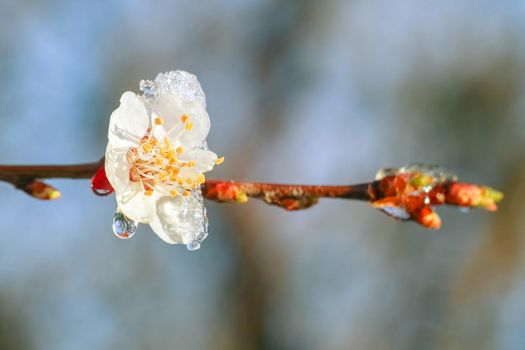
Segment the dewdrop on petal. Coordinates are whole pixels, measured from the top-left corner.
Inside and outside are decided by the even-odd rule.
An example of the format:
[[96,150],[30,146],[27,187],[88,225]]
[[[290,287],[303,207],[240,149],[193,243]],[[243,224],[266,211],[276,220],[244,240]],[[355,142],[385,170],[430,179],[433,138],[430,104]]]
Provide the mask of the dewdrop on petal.
[[123,214],[117,211],[113,217],[113,224],[112,226],[115,236],[121,239],[128,239],[132,237],[135,233],[137,228],[137,223],[134,221],[128,218]]
[[[119,213],[133,222],[149,224],[152,229],[161,239],[171,244],[185,244],[189,250],[197,250],[207,235],[207,220],[201,190],[201,186],[205,180],[205,174],[223,161],[215,153],[208,150],[206,140],[210,127],[210,120],[206,111],[205,96],[195,76],[183,71],[174,71],[159,74],[154,81],[144,80],[140,84],[143,95],[127,92],[121,96],[120,105],[111,115],[105,161],[105,170],[109,181],[115,191]],[[119,230],[121,221],[117,220]]]

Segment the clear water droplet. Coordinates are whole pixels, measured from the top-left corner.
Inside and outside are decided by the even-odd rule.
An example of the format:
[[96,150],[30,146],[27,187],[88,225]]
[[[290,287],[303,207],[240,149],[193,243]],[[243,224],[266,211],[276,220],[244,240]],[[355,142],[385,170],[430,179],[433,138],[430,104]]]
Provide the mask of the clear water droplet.
[[377,181],[382,179],[386,177],[386,176],[390,176],[397,175],[399,171],[399,168],[395,168],[394,167],[390,168],[383,168],[378,171],[375,176],[375,180]]
[[194,251],[200,249],[201,245],[201,242],[198,240],[194,240],[187,244],[187,250],[192,251]]
[[128,239],[132,237],[135,233],[137,228],[137,222],[130,219],[120,212],[116,212],[113,217],[113,226],[112,224],[113,231],[116,236],[121,239]]
[[459,207],[459,210],[463,213],[469,213],[471,210],[471,208],[469,207]]

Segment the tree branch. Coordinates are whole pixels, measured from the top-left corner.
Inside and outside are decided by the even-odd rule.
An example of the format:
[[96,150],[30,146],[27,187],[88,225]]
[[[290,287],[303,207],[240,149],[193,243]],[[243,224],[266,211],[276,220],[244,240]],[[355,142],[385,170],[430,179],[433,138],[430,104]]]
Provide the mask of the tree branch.
[[[228,181],[213,179],[208,179],[202,187],[205,199],[221,202],[246,202],[249,197],[261,199],[270,204],[278,205],[290,210],[306,208],[316,203],[319,197],[365,200],[372,200],[369,191],[369,184],[363,184],[351,186],[323,186],[301,185],[291,185]],[[26,190],[27,186],[38,180],[56,178],[83,179],[90,179],[104,163],[104,158],[97,162],[72,165],[0,165],[0,181],[8,182],[19,189]]]
[[104,164],[104,160],[102,159],[97,162],[72,165],[0,165],[0,181],[11,183],[17,188],[22,189],[28,184],[38,179],[60,178],[79,179],[87,179],[91,178],[98,168]]
[[[336,198],[368,201],[376,208],[395,218],[403,220],[413,220],[426,227],[438,229],[442,222],[433,207],[445,204],[471,208],[478,207],[492,211],[496,211],[496,203],[503,198],[503,194],[489,187],[459,182],[455,180],[442,180],[423,168],[402,172],[395,172],[387,174],[379,179],[371,182],[353,185],[329,186],[272,184],[268,183],[243,182],[209,179],[201,186],[204,198],[215,201],[241,203],[247,202],[250,197],[262,200],[268,204],[278,206],[287,210],[296,210],[308,208],[317,203],[320,198]],[[48,200],[60,198],[60,192],[40,179],[52,178],[91,179],[94,192],[100,195],[110,194],[113,190],[106,177],[104,170],[104,158],[97,162],[72,165],[0,165],[0,181],[8,182],[36,198]]]

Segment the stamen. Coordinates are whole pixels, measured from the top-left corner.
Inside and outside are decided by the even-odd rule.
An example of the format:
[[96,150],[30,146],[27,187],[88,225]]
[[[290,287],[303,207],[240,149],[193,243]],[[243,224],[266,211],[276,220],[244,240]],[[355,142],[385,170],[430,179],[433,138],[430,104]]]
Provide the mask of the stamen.
[[200,184],[200,185],[205,183],[205,175],[203,174],[199,174],[198,178],[197,179],[198,184]]
[[135,143],[139,143],[140,142],[140,138],[134,135],[126,130],[121,128],[116,125],[114,127],[114,133],[117,134],[123,138]]
[[[138,147],[130,147],[126,154],[126,159],[130,165],[129,177],[131,181],[139,183],[145,196],[152,196],[155,190],[159,190],[164,195],[169,195],[173,197],[178,195],[189,196],[192,190],[203,184],[206,180],[203,174],[194,170],[190,171],[191,176],[186,175],[182,177],[180,175],[182,168],[191,168],[197,166],[197,160],[182,161],[177,158],[184,153],[184,149],[181,145],[175,148],[172,142],[177,140],[187,131],[192,130],[193,124],[188,115],[184,114],[181,118],[181,121],[171,128],[162,140],[158,140],[153,136],[151,131],[156,125],[164,125],[164,119],[154,115],[152,119],[152,125],[138,143]],[[216,161],[219,165],[225,159],[222,158]],[[170,133],[178,135],[169,135]]]
[[223,163],[225,159],[224,157],[221,157],[217,159],[216,158],[215,163],[217,165],[219,165]]

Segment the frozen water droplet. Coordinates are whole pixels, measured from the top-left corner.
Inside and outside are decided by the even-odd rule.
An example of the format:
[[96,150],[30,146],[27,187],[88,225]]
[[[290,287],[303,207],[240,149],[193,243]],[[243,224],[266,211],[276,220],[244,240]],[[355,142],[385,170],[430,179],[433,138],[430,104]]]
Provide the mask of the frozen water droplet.
[[195,75],[180,70],[157,74],[154,82],[156,89],[156,96],[175,95],[191,102],[198,102],[204,107],[206,107],[205,95]]
[[418,163],[411,163],[406,165],[405,165],[399,169],[399,173],[421,172],[433,177],[436,179],[436,182],[441,183],[449,181],[457,181],[457,176],[451,171],[443,167],[437,165],[433,165]]
[[376,173],[375,178],[376,181],[379,180],[383,179],[384,177],[389,176],[395,175],[399,172],[399,168],[382,168]]
[[[433,191],[431,190],[435,187],[431,186],[427,185],[428,186],[423,186],[421,189],[423,192],[428,193],[431,191]],[[428,200],[428,197],[427,198]]]
[[208,141],[203,141],[201,144],[194,148],[197,148],[195,149],[205,150],[209,150],[209,148],[207,142]]
[[113,231],[116,236],[121,239],[128,239],[132,237],[135,233],[137,228],[137,222],[130,219],[120,212],[116,212],[113,217],[113,226],[112,224]]
[[469,213],[471,210],[471,208],[469,207],[459,207],[459,210],[463,213]]
[[404,220],[411,218],[405,209],[401,207],[391,206],[386,206],[379,209],[383,211],[383,212],[392,217],[397,219]]
[[150,80],[141,80],[139,84],[140,89],[146,97],[151,97],[155,95],[156,91],[156,86],[154,82]]
[[187,244],[187,250],[192,251],[194,251],[200,249],[201,245],[201,244],[199,240],[194,240]]

